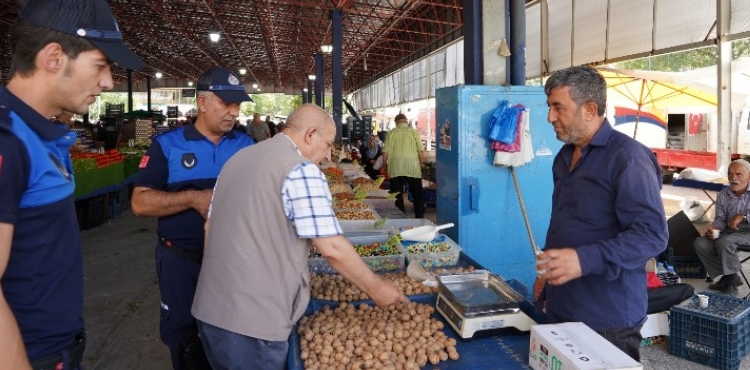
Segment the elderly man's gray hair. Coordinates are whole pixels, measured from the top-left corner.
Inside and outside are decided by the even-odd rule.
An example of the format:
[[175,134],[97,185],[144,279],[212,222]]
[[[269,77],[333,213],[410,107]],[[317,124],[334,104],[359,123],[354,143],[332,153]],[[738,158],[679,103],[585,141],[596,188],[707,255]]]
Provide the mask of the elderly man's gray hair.
[[750,174],[750,162],[746,161],[748,160],[740,159],[736,159],[731,162],[731,164],[738,164],[742,165]]

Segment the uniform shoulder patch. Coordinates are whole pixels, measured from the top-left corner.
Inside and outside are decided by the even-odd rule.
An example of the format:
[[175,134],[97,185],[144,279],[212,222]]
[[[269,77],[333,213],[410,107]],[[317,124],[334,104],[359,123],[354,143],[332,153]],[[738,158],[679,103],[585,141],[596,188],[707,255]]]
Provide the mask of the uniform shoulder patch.
[[139,164],[139,168],[146,168],[149,160],[149,156],[145,155],[141,158],[141,160]]

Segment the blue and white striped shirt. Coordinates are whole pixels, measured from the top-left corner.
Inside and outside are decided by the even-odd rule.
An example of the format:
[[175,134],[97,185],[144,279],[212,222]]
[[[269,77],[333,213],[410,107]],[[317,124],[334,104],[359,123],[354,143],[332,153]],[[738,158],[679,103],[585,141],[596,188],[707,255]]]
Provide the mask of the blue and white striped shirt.
[[343,233],[332,207],[332,199],[326,177],[316,165],[306,161],[294,167],[287,176],[282,186],[282,201],[286,217],[293,223],[300,238],[312,238],[336,236]]
[[[729,186],[720,191],[717,196],[715,216],[712,227],[724,230],[727,228],[727,224],[730,219],[738,214],[742,214],[747,217],[750,213],[750,185],[746,192],[739,196],[735,195]],[[746,219],[739,224],[739,229],[744,230],[750,230],[750,225]]]

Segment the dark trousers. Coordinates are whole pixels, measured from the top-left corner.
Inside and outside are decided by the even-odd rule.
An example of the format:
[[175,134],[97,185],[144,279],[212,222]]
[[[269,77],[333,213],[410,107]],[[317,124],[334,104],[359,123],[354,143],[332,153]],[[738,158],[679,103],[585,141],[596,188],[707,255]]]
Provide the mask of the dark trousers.
[[190,312],[197,285],[200,268],[200,264],[176,255],[169,251],[159,243],[157,243],[155,254],[157,277],[161,295],[160,326],[160,339],[169,347],[174,370],[181,370],[189,369],[180,361],[182,353],[180,344],[197,339],[198,333],[196,321]]
[[205,351],[213,369],[218,370],[238,370],[242,369],[255,370],[284,370],[286,366],[286,361],[288,350],[288,341],[268,341],[239,334],[199,321],[198,326]]
[[404,187],[407,183],[414,200],[413,204],[416,218],[424,218],[425,208],[425,200],[424,191],[421,178],[415,178],[403,176],[398,176],[389,178],[391,193],[398,193],[396,197],[396,205],[402,212],[406,213],[403,197]]
[[640,331],[642,326],[637,326],[639,327],[610,329],[598,332],[600,335],[613,344],[636,361],[640,362],[640,355],[639,351],[642,338]]

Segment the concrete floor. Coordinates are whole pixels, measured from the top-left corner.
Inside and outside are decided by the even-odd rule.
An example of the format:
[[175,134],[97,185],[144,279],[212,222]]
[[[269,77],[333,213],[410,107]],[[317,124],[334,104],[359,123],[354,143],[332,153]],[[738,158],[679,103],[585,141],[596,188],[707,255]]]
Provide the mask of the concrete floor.
[[[155,219],[135,217],[129,210],[97,228],[82,232],[83,241],[85,285],[84,312],[89,339],[84,359],[84,366],[89,370],[150,370],[171,368],[168,351],[159,339],[159,293],[156,281],[153,255],[156,223]],[[642,362],[645,369],[664,370],[696,370],[709,368],[689,361],[670,356],[666,344],[641,348]],[[663,191],[667,216],[679,212],[679,200],[686,196],[694,196],[707,202],[708,198],[699,190],[671,187],[666,184]],[[706,290],[707,283],[699,279],[684,279],[695,287],[696,291]],[[739,369],[750,370],[750,361],[746,357]],[[749,293],[749,286],[740,287],[740,297]],[[434,208],[430,208],[426,217],[434,220]],[[700,229],[708,225],[697,225]]]

